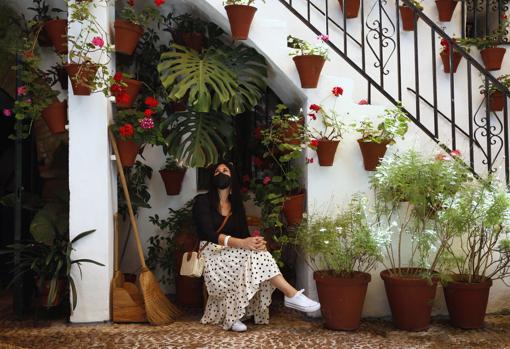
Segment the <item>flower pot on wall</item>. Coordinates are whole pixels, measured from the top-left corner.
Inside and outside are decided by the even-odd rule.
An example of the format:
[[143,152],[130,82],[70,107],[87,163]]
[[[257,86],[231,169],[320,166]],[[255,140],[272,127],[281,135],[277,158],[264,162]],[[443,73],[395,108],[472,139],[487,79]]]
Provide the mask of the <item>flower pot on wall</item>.
[[48,127],[53,134],[60,134],[65,132],[65,126],[67,122],[67,100],[61,102],[56,100],[42,111],[42,117],[45,121]]
[[[360,0],[339,0],[340,7],[342,11],[345,14],[346,18],[356,18],[358,15],[360,7]],[[344,1],[345,3],[345,10],[344,12],[343,5]]]
[[352,277],[344,277],[334,276],[327,272],[314,272],[314,278],[316,282],[318,295],[321,306],[321,312],[325,321],[325,325],[328,329],[337,330],[356,330],[360,326],[362,311],[368,285],[371,279],[370,273],[355,272]]
[[67,45],[67,27],[68,23],[67,20],[57,19],[52,20],[48,21],[44,24],[44,28],[54,47],[55,51],[59,54],[65,54],[68,52]]
[[325,62],[325,60],[322,56],[318,55],[304,55],[300,56],[297,56],[293,58],[294,61],[299,74],[300,79],[302,88],[316,88],[318,84],[319,78]]
[[492,280],[487,278],[478,283],[470,283],[462,282],[462,277],[455,275],[452,282],[447,283],[443,289],[448,310],[450,317],[450,321],[453,326],[465,329],[477,329],[483,327],[484,320],[486,312]]
[[91,86],[93,83],[99,67],[95,64],[78,64],[73,63],[69,64],[64,65],[66,71],[70,78],[73,91],[74,95],[86,96],[92,93]]
[[49,47],[53,46],[52,42],[43,24],[43,26],[40,31],[37,40],[38,38],[38,45],[41,47]]
[[133,166],[140,147],[141,146],[131,140],[116,139],[120,157],[121,162],[124,167],[129,167]]
[[333,166],[334,160],[338,145],[340,141],[336,141],[324,139],[320,139],[317,148],[317,153],[320,166]]
[[481,56],[486,69],[490,71],[497,70],[501,69],[503,59],[506,52],[506,48],[494,47],[486,48],[480,51]]
[[437,0],[435,1],[438,12],[439,17],[439,21],[445,22],[449,22],[451,19],[455,9],[457,5],[457,1],[451,0]]
[[[450,73],[450,57],[448,52],[443,50],[440,54],[444,69],[443,69],[445,73]],[[462,55],[458,52],[454,51],[452,55],[453,55],[453,73],[455,73],[456,72],[462,58]]]
[[255,14],[257,10],[255,7],[246,5],[226,5],[225,8],[227,15],[229,19],[232,36],[233,40],[244,40],[248,39],[251,24],[253,20]]
[[304,193],[296,195],[293,195],[286,198],[283,205],[283,212],[288,225],[291,226],[297,225],[301,223],[304,210],[304,206],[305,194]]
[[387,141],[380,143],[370,142],[366,142],[359,138],[358,142],[362,155],[365,170],[370,171],[374,171],[380,163],[380,159],[383,158],[387,150],[387,146],[391,142]]
[[122,81],[126,84],[125,88],[125,92],[130,96],[129,101],[126,102],[128,103],[117,102],[116,104],[118,108],[131,108],[138,95],[142,86],[142,82],[141,82],[137,80],[127,78],[123,78]]
[[131,22],[124,20],[118,19],[114,21],[115,35],[115,51],[123,54],[132,55],[136,49],[139,41],[144,32],[144,28]]
[[500,91],[493,91],[489,96],[489,107],[490,111],[494,112],[501,111],[504,109],[505,95]]
[[[415,29],[414,17],[414,13],[413,9],[407,6],[401,6],[399,7],[400,11],[400,14],[402,22],[402,29],[405,31],[414,31]],[[419,17],[417,17],[418,21]]]
[[203,48],[204,44],[204,36],[202,33],[192,32],[183,32],[182,35],[183,41],[185,46],[194,50],[198,52],[201,52]]
[[[435,298],[438,279],[434,278],[431,281],[421,278],[417,275],[413,277],[405,277],[390,274],[389,270],[383,270],[380,275],[384,282],[386,292],[392,315],[392,319],[395,326],[399,329],[410,331],[420,331],[425,330],[429,327],[433,302]],[[415,268],[413,274],[418,274]]]
[[164,169],[159,171],[159,172],[164,183],[167,195],[179,195],[181,190],[182,184],[186,171],[186,169],[178,170],[174,170]]

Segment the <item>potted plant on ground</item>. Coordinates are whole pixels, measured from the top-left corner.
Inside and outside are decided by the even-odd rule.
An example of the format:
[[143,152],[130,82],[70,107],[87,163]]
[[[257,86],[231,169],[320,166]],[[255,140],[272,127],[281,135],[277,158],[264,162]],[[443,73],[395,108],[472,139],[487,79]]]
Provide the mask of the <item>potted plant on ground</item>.
[[165,30],[171,32],[173,39],[176,44],[183,45],[200,53],[204,47],[205,41],[205,36],[207,28],[207,24],[200,19],[195,17],[187,13],[174,17],[170,14],[166,20],[168,28]]
[[457,0],[435,0],[436,5],[438,12],[439,17],[439,21],[444,22],[449,22],[451,19],[458,2]]
[[[136,11],[134,1],[128,0],[127,5],[124,5],[120,13],[120,19],[116,19],[114,23],[115,33],[115,51],[132,56],[145,29],[151,22],[159,20],[159,11],[152,6],[145,6],[142,11],[138,12]],[[154,0],[155,5],[159,7],[164,1]]]
[[[402,29],[405,31],[414,31],[415,27],[415,12],[424,10],[421,4],[422,0],[409,0],[411,6],[404,2],[399,6],[400,14],[402,21]],[[420,19],[416,15],[416,20]]]
[[[226,0],[223,2],[229,19],[232,36],[233,40],[244,40],[248,39],[249,32],[252,21],[254,16],[258,8],[251,6],[256,0]],[[261,0],[264,2],[265,4],[265,0]]]
[[[309,115],[310,119],[308,127],[308,132],[311,139],[310,143],[317,152],[320,166],[332,166],[338,145],[341,139],[346,126],[344,123],[338,120],[339,116],[336,112],[336,106],[337,98],[343,93],[343,89],[337,86],[332,89],[332,94],[335,98],[335,103],[328,113],[322,105],[312,104],[310,107]],[[318,130],[310,124],[320,116],[322,123],[322,129]]]
[[162,179],[165,185],[167,195],[179,195],[181,190],[182,183],[187,170],[187,168],[170,156],[168,156],[165,164],[164,168],[159,171]]
[[389,145],[394,144],[397,138],[403,138],[407,132],[409,120],[400,105],[392,109],[386,109],[383,115],[377,117],[382,120],[379,124],[374,125],[373,121],[367,119],[363,120],[357,124],[352,125],[361,136],[358,142],[363,158],[365,170],[370,171],[374,171],[379,164],[381,158],[383,158]]
[[[497,87],[493,84],[489,82],[489,88],[486,94],[485,91],[485,85],[480,85],[480,93],[485,95],[488,99],[489,111],[496,112],[504,110],[505,100],[507,97],[506,93],[502,91]],[[497,80],[504,86],[508,89],[510,88],[510,74],[506,74],[498,77]]]
[[142,86],[142,82],[131,78],[126,74],[121,73],[117,72],[113,77],[111,82],[110,91],[112,95],[116,97],[116,104],[118,108],[128,108],[132,107],[133,103],[136,99],[139,93]]
[[[371,179],[371,185],[375,192],[374,219],[369,225],[373,230],[373,234],[385,245],[386,258],[383,264],[386,269],[381,273],[392,315],[394,325],[401,330],[420,331],[428,328],[439,275],[438,270],[447,247],[451,244],[453,233],[445,229],[438,229],[438,220],[447,201],[468,181],[473,177],[462,162],[454,156],[448,160],[437,160],[432,157],[425,157],[413,150],[384,158]],[[404,255],[404,246],[411,252]]]
[[443,279],[445,299],[450,316],[450,320],[453,325],[465,329],[477,329],[483,326],[491,286],[494,280],[503,280],[510,275],[510,241],[509,237],[510,227],[507,217],[510,211],[510,198],[505,188],[493,178],[477,180],[465,185],[448,201],[439,221],[439,226],[443,229],[454,234],[455,238],[446,248],[447,252],[444,258],[445,275]]
[[382,260],[381,247],[372,233],[367,221],[367,199],[356,194],[343,212],[321,216],[311,216],[300,225],[296,234],[296,243],[300,249],[305,254],[304,258],[314,272],[321,310],[327,328],[335,330],[356,330],[360,325],[362,311],[368,284],[372,278],[369,272],[373,269],[378,261]]
[[313,46],[309,43],[301,39],[289,35],[287,39],[288,41],[288,47],[293,48],[289,54],[293,59],[299,74],[302,88],[316,88],[319,80],[322,69],[328,57],[328,49],[323,44],[329,41],[329,37],[326,35],[321,35],[317,38],[320,42],[319,46]]
[[355,18],[358,16],[360,5],[360,0],[339,0],[340,9],[341,9],[344,14],[346,18]]

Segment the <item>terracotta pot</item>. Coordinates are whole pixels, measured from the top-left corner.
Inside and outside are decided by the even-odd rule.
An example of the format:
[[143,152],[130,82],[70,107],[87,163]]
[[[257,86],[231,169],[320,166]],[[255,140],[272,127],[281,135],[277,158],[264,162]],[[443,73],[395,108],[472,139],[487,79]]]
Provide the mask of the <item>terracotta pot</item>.
[[[394,275],[390,275],[389,270],[383,270],[380,275],[384,282],[387,296],[391,311],[394,325],[399,329],[410,331],[420,331],[425,330],[429,327],[432,307],[435,297],[438,279],[433,278],[431,282],[417,276],[401,277]],[[416,274],[420,270],[412,268],[405,270],[410,270]]]
[[333,166],[334,160],[338,145],[340,141],[335,141],[324,139],[320,139],[317,149],[317,153],[320,166]]
[[[39,306],[49,308],[58,306],[62,301],[63,296],[65,292],[65,288],[66,282],[64,279],[58,279],[56,289],[56,294],[54,300],[48,304],[49,298],[50,285],[51,281],[45,280],[42,285],[38,285],[37,289],[38,291],[38,295],[37,302]],[[36,277],[37,285],[39,282]]]
[[176,275],[175,281],[176,295],[176,301],[179,305],[187,307],[198,308],[203,306],[203,295],[202,291],[203,283],[203,278],[196,278]]
[[317,87],[321,72],[325,62],[325,60],[322,56],[318,55],[305,55],[301,56],[297,56],[293,58],[294,61],[299,74],[300,79],[302,88],[315,88]]
[[117,144],[119,152],[121,162],[124,167],[129,167],[133,166],[140,147],[141,146],[131,140],[116,139]]
[[165,185],[167,195],[179,195],[181,190],[182,184],[186,171],[186,169],[178,170],[171,170],[165,169],[159,171],[160,175]]
[[45,121],[48,127],[53,134],[60,134],[66,132],[65,127],[67,120],[67,100],[61,102],[56,100],[42,111],[42,117]]
[[114,21],[115,35],[115,51],[123,54],[132,55],[136,49],[139,41],[144,32],[144,28],[131,22],[124,20],[118,19]]
[[356,330],[360,326],[362,311],[368,285],[371,279],[370,273],[355,272],[352,277],[343,277],[335,276],[327,272],[314,272],[314,278],[316,282],[318,295],[321,306],[321,312],[325,321],[325,325],[328,329],[337,330]]
[[170,32],[172,36],[174,43],[179,45],[183,45],[185,44],[183,39],[182,32],[178,30],[173,30],[173,28]]
[[494,91],[496,92],[492,92],[489,96],[489,105],[490,111],[495,112],[504,110],[505,96],[501,91]]
[[116,104],[118,108],[131,108],[139,93],[142,86],[142,82],[137,80],[127,78],[123,78],[122,82],[125,82],[127,86],[125,86],[126,93],[130,96],[129,102],[127,103],[121,103],[117,102]]
[[65,54],[68,52],[67,45],[67,27],[68,23],[67,20],[57,19],[52,20],[48,21],[44,24],[44,29],[45,29],[54,47],[55,51],[59,54]]
[[477,329],[483,327],[484,320],[489,297],[490,289],[492,285],[492,280],[487,278],[478,283],[470,283],[462,282],[463,278],[459,275],[453,275],[454,281],[447,283],[443,289],[446,302],[451,322],[453,326],[465,329]]
[[93,83],[98,69],[98,65],[94,64],[78,64],[72,63],[70,64],[65,64],[64,67],[66,71],[70,78],[73,91],[74,95],[86,96],[92,93],[91,86]]
[[380,163],[380,159],[383,158],[387,150],[387,146],[391,142],[387,141],[381,143],[369,142],[365,142],[361,139],[359,139],[358,142],[362,155],[365,170],[370,171],[375,171],[377,167]]
[[304,206],[305,194],[292,195],[286,198],[283,206],[283,210],[288,226],[292,226],[297,225],[301,223],[304,210]]
[[493,47],[491,48],[487,48],[480,51],[481,56],[486,69],[490,71],[502,69],[501,68],[502,63],[506,50],[505,48],[497,47]]
[[[414,16],[414,12],[412,8],[405,6],[399,6],[402,23],[402,29],[405,31],[414,31],[415,29]],[[419,17],[417,17],[418,21]]]
[[49,47],[53,46],[53,44],[45,28],[44,27],[44,23],[43,26],[39,33],[38,38],[38,45],[41,47]]
[[[346,18],[355,18],[358,16],[360,5],[360,0],[343,0],[339,0],[340,7],[342,11],[345,13]],[[345,5],[346,9],[345,12],[344,12],[343,7],[343,2],[345,1]]]
[[[445,73],[450,73],[450,62],[449,53],[445,51],[444,51],[439,54],[443,63]],[[453,54],[453,73],[455,73],[456,72],[460,62],[462,58],[462,55],[458,52],[454,51]]]
[[192,32],[190,33],[182,33],[182,36],[184,43],[185,46],[194,50],[198,52],[201,52],[203,48],[204,42],[204,35],[201,33]]
[[457,1],[449,0],[437,0],[435,1],[438,12],[439,17],[439,21],[445,22],[449,22],[451,19],[454,12],[455,8],[457,5]]
[[226,5],[225,8],[227,15],[229,19],[232,36],[233,40],[244,40],[248,39],[250,28],[252,21],[257,10],[258,9],[252,6],[242,5]]

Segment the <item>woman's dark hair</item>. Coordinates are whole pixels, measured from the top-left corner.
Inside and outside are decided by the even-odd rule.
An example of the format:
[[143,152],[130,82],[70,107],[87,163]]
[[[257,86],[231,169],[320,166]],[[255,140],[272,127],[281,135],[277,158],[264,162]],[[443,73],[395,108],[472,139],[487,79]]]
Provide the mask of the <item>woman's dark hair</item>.
[[238,223],[242,224],[243,222],[241,220],[246,220],[246,217],[240,190],[240,183],[237,172],[235,168],[232,163],[228,162],[219,162],[210,168],[209,190],[207,194],[211,205],[211,209],[218,211],[219,209],[219,197],[217,188],[214,187],[213,182],[214,173],[218,167],[223,164],[229,168],[231,176],[231,193],[229,198],[231,203],[232,215],[231,219],[239,220]]

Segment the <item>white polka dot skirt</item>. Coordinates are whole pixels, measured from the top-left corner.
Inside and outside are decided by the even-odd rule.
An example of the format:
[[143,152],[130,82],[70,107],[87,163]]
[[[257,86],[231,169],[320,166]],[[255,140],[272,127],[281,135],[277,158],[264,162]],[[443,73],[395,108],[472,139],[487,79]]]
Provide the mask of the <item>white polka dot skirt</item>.
[[[270,253],[265,251],[255,251],[221,246],[211,243],[202,251],[205,261],[204,279],[209,296],[204,314],[201,320],[202,324],[221,324],[225,330],[230,329],[235,321],[252,316],[256,324],[269,324],[269,306],[271,302],[271,295],[275,289],[268,280],[281,273],[275,261]],[[201,241],[201,247],[207,242]]]

